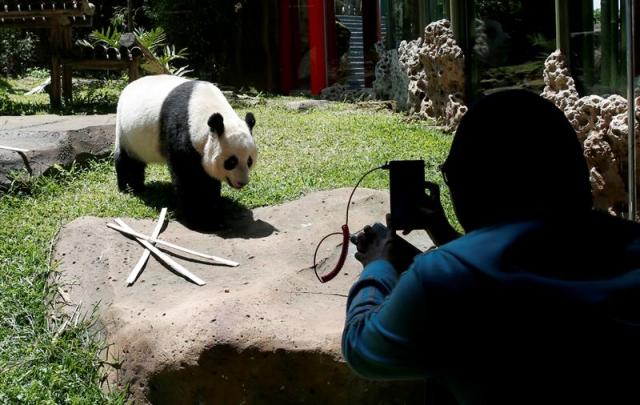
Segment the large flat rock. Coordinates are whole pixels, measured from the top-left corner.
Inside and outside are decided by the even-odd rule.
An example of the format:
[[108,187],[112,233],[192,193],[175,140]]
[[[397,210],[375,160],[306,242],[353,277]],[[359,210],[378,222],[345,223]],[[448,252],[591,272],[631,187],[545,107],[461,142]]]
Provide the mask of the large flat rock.
[[10,172],[23,172],[35,176],[41,175],[55,165],[67,166],[75,162],[81,163],[89,158],[107,156],[113,149],[115,137],[115,114],[107,115],[73,116],[44,115],[40,116],[8,117],[0,117],[0,145],[30,150],[23,154],[11,151],[0,149],[0,188],[6,188],[10,183]]
[[[160,238],[201,251],[239,261],[241,265],[235,268],[213,265],[197,260],[175,259],[208,283],[200,287],[172,273],[152,257],[137,282],[131,287],[126,287],[125,280],[141,253],[141,245],[104,226],[110,219],[88,217],[77,219],[63,228],[55,245],[53,260],[59,263],[59,282],[70,311],[81,303],[81,313],[97,306],[96,316],[110,346],[108,357],[122,362],[118,370],[112,372],[111,380],[120,387],[129,386],[135,403],[404,403],[422,400],[422,383],[369,382],[356,376],[341,359],[340,340],[345,318],[346,298],[349,289],[360,273],[362,266],[350,254],[341,273],[330,283],[320,284],[310,268],[315,245],[323,235],[341,229],[349,188],[311,194],[288,204],[249,211],[230,220],[231,227],[216,234],[195,233],[175,222],[169,223]],[[363,189],[356,192],[350,214],[350,226],[354,230],[383,218],[389,207],[385,192]],[[153,220],[126,220],[129,226],[146,233],[152,233]],[[411,242],[424,249],[432,244],[422,232],[413,232]]]
[[77,130],[94,126],[115,125],[115,114],[102,114],[100,115],[42,115],[20,116],[0,116],[0,130],[5,131],[62,131]]

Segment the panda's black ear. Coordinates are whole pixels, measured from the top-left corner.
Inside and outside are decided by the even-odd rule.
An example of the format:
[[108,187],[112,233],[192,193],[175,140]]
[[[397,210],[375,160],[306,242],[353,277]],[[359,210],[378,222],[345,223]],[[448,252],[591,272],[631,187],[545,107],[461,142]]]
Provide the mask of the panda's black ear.
[[218,136],[222,136],[224,132],[224,126],[223,119],[222,115],[218,113],[213,113],[208,120],[208,125],[212,131],[218,134]]
[[247,124],[251,132],[256,122],[255,117],[252,112],[248,112],[245,117],[245,121]]

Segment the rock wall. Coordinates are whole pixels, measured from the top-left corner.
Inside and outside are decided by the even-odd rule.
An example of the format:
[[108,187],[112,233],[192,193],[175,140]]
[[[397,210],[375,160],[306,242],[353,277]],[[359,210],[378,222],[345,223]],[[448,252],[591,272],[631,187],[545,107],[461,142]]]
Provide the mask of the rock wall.
[[463,103],[464,81],[464,56],[462,50],[456,43],[449,20],[439,20],[428,25],[425,29],[423,37],[413,41],[402,41],[398,49],[400,66],[406,73],[409,79],[408,89],[409,93],[408,100],[409,113],[425,118],[434,120],[440,125],[445,126],[447,130],[455,130],[467,108]]
[[[627,100],[619,95],[612,95],[605,98],[595,95],[580,97],[563,56],[558,49],[546,59],[544,74],[545,87],[542,96],[551,101],[563,111],[573,126],[583,146],[590,172],[590,177],[595,206],[615,214],[619,214],[626,210],[627,200],[626,180],[627,176],[627,136],[628,132],[627,115]],[[636,138],[640,132],[638,127],[640,96],[636,100]]]

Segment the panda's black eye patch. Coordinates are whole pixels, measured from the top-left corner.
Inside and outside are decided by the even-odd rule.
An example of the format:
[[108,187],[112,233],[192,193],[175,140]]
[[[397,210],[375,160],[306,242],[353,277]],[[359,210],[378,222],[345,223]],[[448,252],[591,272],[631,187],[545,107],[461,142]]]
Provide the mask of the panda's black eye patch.
[[251,168],[253,164],[253,159],[250,157],[249,156],[247,163],[248,167]]
[[238,160],[236,156],[232,156],[225,160],[224,165],[225,170],[229,171],[234,169],[237,165],[238,164]]

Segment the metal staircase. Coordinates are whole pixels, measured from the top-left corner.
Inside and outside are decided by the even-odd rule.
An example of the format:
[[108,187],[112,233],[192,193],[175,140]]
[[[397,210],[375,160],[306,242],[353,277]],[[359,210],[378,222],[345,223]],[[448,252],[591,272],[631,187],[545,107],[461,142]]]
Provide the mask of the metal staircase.
[[351,34],[350,38],[349,51],[350,73],[347,82],[348,86],[352,88],[364,88],[364,60],[363,41],[362,18],[361,16],[349,15],[337,15],[336,18],[348,28]]

